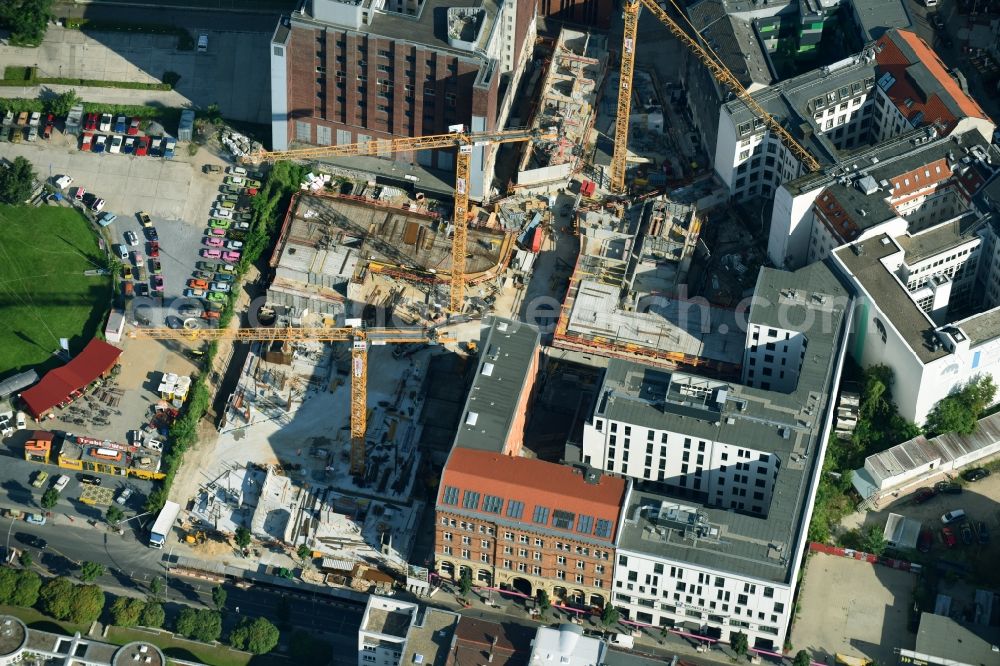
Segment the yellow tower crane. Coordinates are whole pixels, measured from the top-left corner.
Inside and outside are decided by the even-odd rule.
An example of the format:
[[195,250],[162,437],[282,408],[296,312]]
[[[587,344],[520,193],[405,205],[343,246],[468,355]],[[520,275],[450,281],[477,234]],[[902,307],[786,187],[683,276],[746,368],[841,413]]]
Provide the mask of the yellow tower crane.
[[250,342],[255,341],[325,341],[329,342],[352,341],[351,376],[351,405],[350,409],[351,443],[350,469],[352,474],[360,477],[365,471],[367,416],[367,353],[369,345],[379,345],[409,343],[441,343],[447,340],[438,337],[434,330],[418,328],[366,328],[358,322],[354,325],[345,327],[259,328],[217,328],[195,329],[137,328],[129,335],[136,338],[167,340],[194,340],[209,341],[226,340]]
[[[704,46],[687,32],[663,9],[653,0],[625,0],[624,17],[624,29],[613,156],[611,166],[611,190],[617,193],[624,192],[631,98],[639,12],[641,7],[645,7],[708,68],[714,78],[728,87],[779,139],[809,171],[816,171],[821,167],[816,159],[772,116],[757,102],[711,48]],[[671,4],[684,16],[683,11],[671,0]]]
[[450,312],[460,313],[464,304],[466,253],[469,204],[469,176],[471,156],[474,147],[526,141],[537,139],[551,139],[556,137],[556,130],[520,129],[489,132],[466,132],[463,126],[455,126],[455,130],[446,134],[386,139],[374,139],[366,142],[306,148],[272,152],[262,151],[249,154],[242,161],[249,163],[272,162],[282,160],[311,159],[346,156],[380,156],[421,150],[457,147],[456,160],[455,202],[453,221],[454,229],[452,248],[452,272],[450,284]]

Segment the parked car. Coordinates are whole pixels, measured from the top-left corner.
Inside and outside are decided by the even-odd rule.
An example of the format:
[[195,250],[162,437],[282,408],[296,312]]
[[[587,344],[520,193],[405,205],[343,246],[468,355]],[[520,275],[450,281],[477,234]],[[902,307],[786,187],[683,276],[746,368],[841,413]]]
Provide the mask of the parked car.
[[145,229],[147,238],[150,242],[158,241],[158,233],[154,227],[150,226]]
[[42,488],[46,481],[48,480],[49,476],[48,472],[43,470],[39,470],[36,474],[34,479],[31,483],[32,486],[36,488]]
[[922,504],[934,498],[938,494],[936,490],[928,487],[924,487],[917,490],[914,494],[913,501],[917,504]]
[[97,153],[103,153],[107,145],[107,135],[97,135],[92,145],[91,151]]
[[949,481],[940,481],[935,484],[934,488],[938,493],[947,494],[960,494],[963,490],[961,485],[957,483]]
[[202,249],[199,254],[203,257],[211,259],[217,259],[221,258],[222,251],[217,248],[210,248],[206,249]]
[[159,242],[154,240],[149,242],[149,256],[153,258],[158,258],[160,253]]
[[954,547],[957,543],[957,539],[952,529],[948,527],[943,527],[941,530],[942,540],[946,547],[950,548]]
[[[217,207],[225,210],[232,211],[236,206],[235,202],[226,200],[228,201],[223,201],[218,203]],[[232,214],[230,211],[230,215]]]
[[215,220],[210,220],[209,225],[212,228],[222,229],[224,230],[229,228],[231,221],[226,219],[213,219]]
[[983,545],[987,545],[990,540],[990,536],[988,528],[985,522],[980,521],[976,523],[976,529],[979,543]]
[[243,242],[236,240],[228,240],[225,245],[227,249],[236,250],[241,250],[243,247]]
[[221,238],[208,236],[203,238],[203,243],[209,247],[213,247],[220,248],[224,246],[224,240]]
[[222,260],[228,263],[234,263],[238,262],[241,256],[241,251],[235,250],[229,250],[222,253]]
[[960,528],[961,530],[962,540],[965,545],[971,545],[974,541],[972,529],[968,522],[963,522]]
[[151,273],[158,274],[162,272],[161,263],[157,260],[153,259],[155,260],[151,260]]
[[99,125],[99,130],[102,132],[107,132],[111,131],[112,120],[112,116],[108,113],[101,114]]
[[941,518],[941,522],[946,525],[952,524],[953,523],[965,521],[967,518],[965,511],[962,509],[956,509],[944,514]]
[[91,151],[93,143],[93,134],[90,132],[84,132],[81,138],[80,150],[87,152]]
[[206,232],[206,236],[224,238],[226,235],[227,231],[226,229],[216,228],[210,227]]
[[227,293],[231,291],[231,285],[227,282],[212,282],[210,285],[210,289],[216,292]]
[[230,210],[222,209],[212,209],[211,216],[215,218],[223,218],[223,219],[232,217],[232,213]]
[[216,273],[214,277],[216,281],[225,282],[231,283],[235,281],[235,276],[230,273]]
[[126,261],[128,258],[128,252],[127,247],[123,244],[115,244],[114,247],[117,255],[122,261]]
[[143,255],[138,251],[132,251],[132,259],[133,263],[137,266],[141,265],[143,263],[144,259]]
[[140,118],[134,116],[131,120],[127,131],[128,135],[134,136],[138,134],[139,130],[140,122]]
[[35,525],[42,526],[46,524],[47,520],[45,515],[40,513],[32,513],[27,516],[25,520],[29,523]]
[[118,135],[111,136],[111,140],[108,149],[110,153],[116,154],[120,152],[123,141],[122,137]]
[[208,288],[208,282],[203,279],[189,279],[187,283],[189,287],[196,289],[204,290]]
[[42,135],[44,139],[50,139],[54,129],[54,119],[53,114],[49,113],[47,117],[46,121],[43,128]]
[[72,177],[65,175],[60,175],[55,179],[54,184],[58,189],[63,190],[67,188],[71,185],[73,181]]
[[981,468],[974,468],[966,470],[961,473],[961,477],[968,482],[975,482],[984,479],[990,475],[989,469]]
[[235,221],[232,226],[234,229],[247,230],[251,227],[248,221]]
[[17,430],[22,430],[26,429],[26,416],[24,412],[18,411],[16,415],[16,426]]
[[90,114],[86,114],[84,126],[84,129],[92,132],[97,131],[98,127],[98,122],[99,116],[95,112]]
[[135,153],[138,156],[146,156],[148,153],[150,145],[150,138],[143,136],[144,137],[139,137],[139,139],[136,146]]
[[132,488],[128,486],[125,486],[118,495],[115,500],[116,503],[120,505],[125,505],[127,501],[131,496],[133,492]]
[[36,548],[40,550],[45,550],[47,547],[47,541],[44,539],[35,535],[20,532],[15,534],[16,541],[30,547]]
[[203,167],[203,172],[211,174],[212,173],[218,173],[222,172],[222,168],[218,165],[205,164]]
[[82,483],[90,485],[100,486],[102,482],[101,478],[95,475],[89,474],[78,474],[77,479]]
[[126,265],[123,268],[123,280],[130,280],[134,278],[132,267]]
[[91,205],[91,209],[96,212],[100,212],[104,208],[106,201],[102,198],[96,197]]
[[138,211],[137,216],[140,222],[143,227],[152,227],[152,221],[149,215],[144,211]]
[[176,140],[170,138],[164,139],[163,148],[163,158],[170,159],[174,157],[176,145]]
[[134,246],[138,244],[138,238],[136,234],[131,230],[127,230],[124,234],[124,238],[130,246]]
[[130,136],[126,137],[122,146],[122,154],[132,154],[134,151],[136,143],[136,137]]
[[152,278],[152,286],[154,291],[160,292],[164,292],[164,284],[163,280],[162,275],[153,275]]
[[227,298],[225,294],[218,292],[211,292],[207,294],[207,300],[212,301],[220,302],[224,302]]
[[77,187],[74,194],[74,198],[78,201],[82,201],[87,194],[85,188],[81,187]]
[[114,129],[115,133],[122,134],[126,132],[128,119],[124,116],[118,116],[116,120]]
[[194,289],[188,288],[183,291],[185,297],[196,298],[203,298],[206,293],[203,289]]
[[237,166],[231,166],[226,169],[226,173],[238,176],[247,176],[247,171],[245,168]]
[[933,543],[933,534],[931,530],[925,528],[921,530],[918,538],[917,547],[920,552],[925,553],[929,552]]
[[[116,221],[118,215],[108,212],[103,212],[98,218],[98,222],[100,226],[104,227],[108,226]],[[99,200],[102,204],[103,207],[103,200]]]
[[57,492],[62,492],[66,488],[70,481],[70,477],[64,474],[60,474],[56,479],[53,486]]

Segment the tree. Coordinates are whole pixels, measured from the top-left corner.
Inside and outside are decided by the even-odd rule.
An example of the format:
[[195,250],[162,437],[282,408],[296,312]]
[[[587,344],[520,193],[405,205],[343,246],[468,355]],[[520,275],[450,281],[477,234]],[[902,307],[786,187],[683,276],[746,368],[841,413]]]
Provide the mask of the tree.
[[48,615],[60,620],[66,620],[72,612],[74,585],[67,577],[57,577],[50,580],[43,585],[40,591],[41,610]]
[[212,597],[213,603],[218,610],[222,610],[225,605],[227,597],[227,591],[220,585],[216,585],[212,590]]
[[229,641],[231,646],[240,650],[245,650],[258,655],[268,653],[277,645],[280,635],[279,629],[265,618],[259,617],[251,621],[250,618],[244,618],[241,622],[230,634]]
[[82,564],[79,576],[80,580],[84,582],[91,582],[104,575],[107,572],[103,564],[87,561]]
[[31,163],[23,157],[16,157],[9,168],[0,168],[0,202],[15,205],[22,204],[30,198],[34,188],[35,176]]
[[159,628],[163,626],[165,619],[165,612],[162,604],[154,601],[147,601],[144,606],[141,618],[141,622],[142,626],[153,628]]
[[186,637],[203,642],[212,642],[219,639],[222,629],[222,620],[220,612],[208,610],[197,610],[186,606],[178,615],[175,625],[176,632]]
[[59,493],[55,488],[50,487],[44,492],[40,502],[42,508],[49,510],[53,508],[58,503]]
[[471,575],[468,569],[462,571],[459,581],[460,596],[464,598],[464,597],[468,596],[472,588],[472,582]]
[[793,666],[811,666],[812,661],[811,656],[807,651],[803,650],[799,650],[796,654],[793,661]]
[[886,549],[888,545],[884,535],[884,531],[882,527],[875,525],[869,525],[862,530],[861,537],[861,549],[865,552],[877,555],[882,555]]
[[235,542],[240,548],[245,549],[251,544],[251,533],[247,528],[243,527],[236,528],[235,537]]
[[18,559],[20,565],[26,569],[30,568],[33,564],[33,558],[28,551],[22,551]]
[[990,375],[981,375],[970,380],[966,385],[939,401],[927,417],[924,429],[929,437],[947,433],[970,434],[976,430],[978,420],[983,412],[994,400],[997,388]]
[[539,610],[543,615],[551,609],[551,600],[546,590],[540,589],[537,594],[537,601]]
[[10,603],[17,606],[26,607],[32,607],[37,603],[41,586],[41,579],[35,572],[26,569],[18,571],[17,583],[13,594],[10,599]]
[[731,635],[730,642],[730,646],[738,658],[743,657],[748,653],[749,649],[748,638],[746,634],[742,632],[738,632]]
[[153,578],[150,582],[149,595],[155,599],[161,598],[164,590],[164,585],[162,580],[158,576]]
[[6,26],[11,32],[11,41],[17,45],[38,45],[44,37],[49,19],[52,0],[5,0],[0,6],[0,25]]
[[58,95],[47,102],[47,111],[58,117],[67,116],[72,108],[80,101],[75,89],[71,89]]
[[305,631],[297,630],[291,635],[290,646],[291,659],[293,663],[308,664],[315,666],[327,666],[332,658],[333,652],[333,645],[322,640]]
[[98,587],[94,585],[74,585],[70,614],[68,619],[74,623],[83,624],[89,624],[100,618],[105,602],[104,592]]
[[113,504],[107,509],[106,516],[107,522],[112,525],[118,524],[125,516],[124,512],[121,508],[114,504]]
[[298,547],[297,554],[300,559],[304,561],[311,559],[313,550],[306,545],[307,544],[303,544]]
[[127,597],[119,597],[114,601],[110,607],[110,611],[114,624],[121,627],[132,627],[138,625],[145,607],[145,602],[139,599]]
[[620,617],[620,613],[617,608],[610,604],[606,604],[602,610],[601,619],[601,624],[606,628],[618,624]]

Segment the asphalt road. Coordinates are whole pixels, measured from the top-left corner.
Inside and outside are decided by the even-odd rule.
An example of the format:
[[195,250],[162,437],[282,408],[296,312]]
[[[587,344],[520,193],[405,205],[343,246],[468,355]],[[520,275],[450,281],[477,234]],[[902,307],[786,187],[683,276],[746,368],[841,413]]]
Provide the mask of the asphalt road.
[[[231,11],[202,11],[184,8],[159,8],[143,6],[144,3],[135,3],[131,6],[124,4],[97,3],[84,5],[78,5],[72,2],[55,2],[51,13],[60,18],[85,18],[95,21],[104,21],[118,23],[138,23],[171,25],[193,29],[203,29],[220,30],[219,25],[230,31],[273,33],[281,11],[255,13],[242,11],[238,9]],[[196,6],[200,3],[193,0],[187,4]]]

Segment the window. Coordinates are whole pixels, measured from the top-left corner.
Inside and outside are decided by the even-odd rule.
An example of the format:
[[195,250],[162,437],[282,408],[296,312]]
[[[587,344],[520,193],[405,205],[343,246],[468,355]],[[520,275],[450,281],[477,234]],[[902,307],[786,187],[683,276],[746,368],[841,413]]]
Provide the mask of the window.
[[458,505],[459,489],[454,487],[446,486],[444,492],[442,499],[442,503],[449,505]]
[[442,550],[443,554],[447,555],[451,555],[452,554],[452,550],[450,546],[446,545],[442,547]]
[[462,544],[465,545],[470,545],[470,538],[467,536],[462,536]]
[[490,495],[486,495],[483,500],[482,511],[490,513],[499,514],[502,509],[504,501],[502,498]]
[[547,507],[540,506],[536,506],[534,511],[533,518],[533,522],[544,525],[548,523],[549,511]]
[[490,547],[490,543],[489,541],[484,539],[485,540],[481,540],[481,546],[484,550]]
[[560,510],[554,510],[553,515],[552,525],[557,528],[564,529],[572,529],[575,516],[573,513]]
[[449,532],[445,532],[441,534],[444,541],[449,541],[449,543],[452,539],[452,534]]
[[534,541],[534,545],[537,547],[542,547],[544,546],[544,542],[540,539],[535,537]]
[[594,520],[592,516],[580,515],[577,521],[577,531],[586,534],[592,533]]
[[463,508],[475,510],[478,510],[480,502],[480,493],[474,491],[466,490],[463,497]]
[[561,555],[557,556],[557,564],[561,565],[565,565],[566,563],[566,557]]
[[507,508],[507,516],[516,519],[521,519],[523,515],[524,504],[522,502],[514,500],[509,500]]
[[611,520],[598,519],[596,524],[595,535],[602,538],[611,538],[612,524]]

